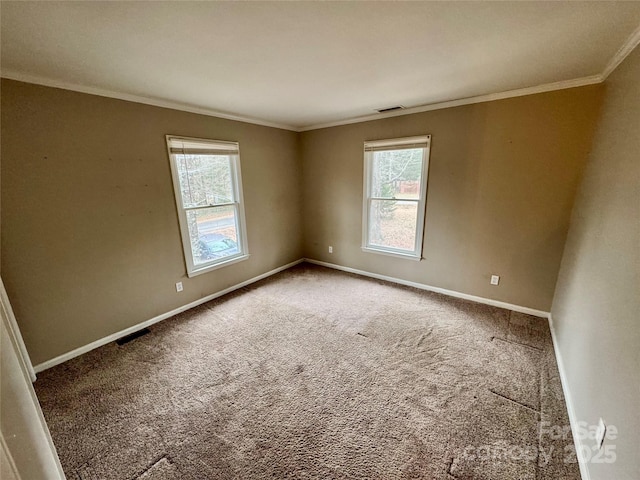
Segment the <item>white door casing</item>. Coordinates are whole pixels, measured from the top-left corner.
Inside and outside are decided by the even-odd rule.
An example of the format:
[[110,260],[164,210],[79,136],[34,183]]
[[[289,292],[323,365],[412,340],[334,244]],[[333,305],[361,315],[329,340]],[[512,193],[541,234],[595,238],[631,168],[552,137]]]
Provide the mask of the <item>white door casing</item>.
[[9,479],[21,480],[65,480],[65,476],[32,383],[35,378],[32,367],[5,290],[4,285],[0,278],[0,315],[2,319],[0,345],[0,423],[1,473]]

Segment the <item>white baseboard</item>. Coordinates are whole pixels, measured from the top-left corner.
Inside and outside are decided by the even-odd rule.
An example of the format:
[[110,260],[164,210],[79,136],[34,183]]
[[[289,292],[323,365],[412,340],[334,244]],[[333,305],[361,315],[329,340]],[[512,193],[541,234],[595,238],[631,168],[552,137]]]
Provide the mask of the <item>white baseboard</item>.
[[441,288],[388,276],[369,272],[313,259],[304,258],[295,261],[262,274],[223,290],[199,299],[195,301],[105,337],[39,364],[34,367],[36,373],[40,372],[125,336],[147,327],[197,306],[292,267],[304,261],[334,269],[382,280],[463,299],[511,310],[544,318],[548,318],[550,313],[530,308]]
[[579,465],[581,476],[583,480],[590,480],[590,476],[587,464],[582,455],[582,444],[578,434],[578,422],[573,405],[572,397],[570,392],[565,369],[564,364],[557,340],[552,316],[550,312],[548,317],[557,366],[559,371],[562,387],[568,414],[576,451],[576,456]]
[[268,277],[301,263],[305,262],[373,278],[450,296],[536,316],[548,319],[557,363],[578,459],[582,480],[590,480],[588,468],[581,455],[581,445],[577,429],[578,424],[566,376],[564,365],[557,341],[552,317],[550,313],[508,303],[410,281],[307,258],[303,258],[277,268],[220,291],[197,300],[181,307],[100,339],[35,366],[34,371],[38,373],[99,347],[185,311]]
[[369,272],[326,262],[305,258],[306,262],[334,269],[382,280],[433,292],[488,305],[515,311],[522,313],[544,318],[549,318],[549,312],[539,310],[481,297],[419,283],[379,274]]
[[35,372],[38,373],[62,363],[125,336],[130,334],[202,304],[268,277],[294,266],[304,261],[304,259],[299,259],[295,261],[274,269],[245,281],[182,306],[173,310],[117,332],[44,362],[39,364],[34,367]]

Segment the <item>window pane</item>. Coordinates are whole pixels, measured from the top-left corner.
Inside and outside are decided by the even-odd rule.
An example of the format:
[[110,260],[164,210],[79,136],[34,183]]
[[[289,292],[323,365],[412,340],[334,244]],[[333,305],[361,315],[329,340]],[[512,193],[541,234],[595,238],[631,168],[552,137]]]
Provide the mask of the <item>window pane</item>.
[[188,155],[176,154],[176,161],[183,203],[184,207],[208,206],[206,205],[234,202],[230,159],[229,155]]
[[406,250],[413,253],[415,247],[418,203],[409,201],[383,200],[371,200],[369,219],[369,244],[371,245]]
[[371,197],[418,199],[420,194],[420,185],[423,151],[422,147],[412,149],[404,149],[372,152],[371,173]]
[[196,266],[213,260],[220,259],[240,253],[236,207],[232,206],[212,207],[186,211],[193,256],[193,262]]

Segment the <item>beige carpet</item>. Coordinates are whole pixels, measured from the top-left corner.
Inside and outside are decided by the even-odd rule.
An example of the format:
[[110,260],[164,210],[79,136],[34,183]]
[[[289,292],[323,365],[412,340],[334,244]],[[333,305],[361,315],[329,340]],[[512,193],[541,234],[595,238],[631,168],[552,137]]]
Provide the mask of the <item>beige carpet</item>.
[[122,346],[112,343],[38,375],[36,389],[65,470],[69,479],[287,479],[488,479],[499,480],[580,479],[571,451],[572,437],[553,438],[539,425],[567,426],[568,420],[547,323],[543,319],[304,264],[151,327],[150,333]]

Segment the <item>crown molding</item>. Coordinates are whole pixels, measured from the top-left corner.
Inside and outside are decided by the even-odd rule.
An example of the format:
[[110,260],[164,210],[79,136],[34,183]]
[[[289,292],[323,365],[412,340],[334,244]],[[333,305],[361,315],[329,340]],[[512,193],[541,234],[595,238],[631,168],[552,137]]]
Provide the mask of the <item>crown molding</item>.
[[640,26],[638,26],[610,60],[601,74],[517,89],[416,106],[397,111],[360,116],[333,122],[314,124],[302,127],[265,121],[260,119],[233,114],[195,106],[187,104],[148,97],[129,94],[98,88],[79,85],[21,73],[14,71],[6,71],[0,72],[0,76],[7,79],[101,96],[204,115],[297,132],[303,132],[313,130],[395,117],[430,111],[529,95],[601,83],[605,81],[608,77],[640,43]]
[[575,79],[544,84],[536,86],[458,99],[412,107],[397,111],[380,114],[367,115],[339,121],[313,125],[304,127],[297,129],[301,132],[343,125],[383,119],[388,118],[466,105],[486,102],[528,95],[601,83],[603,80],[601,74]]
[[[198,114],[297,132],[301,132],[400,116],[448,108],[511,98],[600,83],[604,80],[602,75],[596,75],[524,88],[428,104],[407,108],[399,111],[355,117],[338,121],[301,127],[275,123],[253,118],[226,113],[185,104],[91,87],[88,87],[10,71],[3,71],[0,76],[6,79],[95,95]],[[632,49],[626,52],[626,56]]]
[[607,78],[624,60],[640,43],[640,24],[631,35],[627,39],[625,42],[607,64],[602,74],[603,81],[607,79]]
[[176,110],[247,123],[292,131],[298,131],[297,127],[289,125],[266,121],[260,119],[233,114],[195,106],[184,103],[118,92],[110,90],[69,83],[38,76],[31,75],[9,70],[10,71],[3,71],[0,73],[0,77],[11,80],[67,90],[88,94],[111,98],[148,105]]

